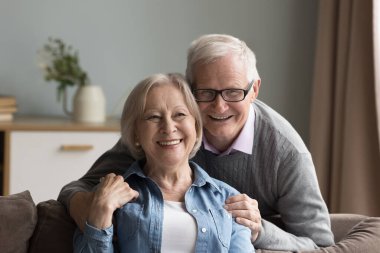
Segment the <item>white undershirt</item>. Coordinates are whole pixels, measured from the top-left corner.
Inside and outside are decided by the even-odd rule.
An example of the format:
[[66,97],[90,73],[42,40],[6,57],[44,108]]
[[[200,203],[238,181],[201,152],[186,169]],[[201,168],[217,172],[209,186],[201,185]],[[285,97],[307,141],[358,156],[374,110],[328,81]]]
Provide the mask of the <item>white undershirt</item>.
[[163,253],[192,253],[195,251],[195,247],[197,234],[197,226],[194,218],[186,211],[184,202],[164,201],[164,210],[163,231],[161,251]]

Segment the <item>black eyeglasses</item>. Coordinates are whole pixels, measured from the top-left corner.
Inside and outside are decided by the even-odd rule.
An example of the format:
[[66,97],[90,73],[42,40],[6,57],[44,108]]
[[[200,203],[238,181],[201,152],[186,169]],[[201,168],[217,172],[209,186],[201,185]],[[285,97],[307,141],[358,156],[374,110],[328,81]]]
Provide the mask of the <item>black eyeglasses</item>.
[[209,89],[193,89],[192,91],[196,101],[199,102],[211,102],[215,100],[217,95],[220,94],[225,101],[228,102],[238,102],[244,100],[252,86],[254,82],[254,80],[252,80],[249,84],[247,89],[225,89],[221,90]]

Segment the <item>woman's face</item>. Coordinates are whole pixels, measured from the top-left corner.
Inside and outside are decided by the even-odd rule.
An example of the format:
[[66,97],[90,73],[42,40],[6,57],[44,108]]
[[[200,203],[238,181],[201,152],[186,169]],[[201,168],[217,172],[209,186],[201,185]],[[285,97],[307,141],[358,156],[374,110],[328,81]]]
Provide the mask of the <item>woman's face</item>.
[[184,163],[188,164],[189,155],[193,148],[196,140],[195,118],[190,114],[183,95],[179,89],[174,84],[165,84],[153,87],[147,94],[145,109],[142,117],[137,124],[137,140],[140,144],[146,155],[147,163],[150,166],[176,166]]

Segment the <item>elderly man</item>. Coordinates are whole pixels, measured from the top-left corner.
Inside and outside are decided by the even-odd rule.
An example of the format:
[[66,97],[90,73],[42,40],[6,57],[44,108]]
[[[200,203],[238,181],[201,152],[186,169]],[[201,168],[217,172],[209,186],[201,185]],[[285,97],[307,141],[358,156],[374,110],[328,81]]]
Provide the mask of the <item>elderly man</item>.
[[[228,35],[211,34],[202,36],[194,41],[189,48],[186,75],[202,115],[204,135],[201,148],[193,159],[197,163],[203,167],[210,175],[231,185],[243,193],[227,199],[225,207],[235,217],[237,222],[250,228],[252,233],[252,242],[256,248],[291,251],[312,249],[332,245],[334,241],[330,226],[329,213],[320,192],[311,155],[298,134],[285,119],[265,104],[257,99],[261,82],[256,66],[256,57],[243,41]],[[66,205],[71,215],[81,228],[86,220],[89,203],[92,197],[91,189],[98,183],[100,178],[111,172],[121,175],[134,160],[120,140],[113,148],[101,156],[82,178],[65,186],[60,193],[59,200]],[[286,231],[269,222],[264,218],[279,214],[285,226]]]

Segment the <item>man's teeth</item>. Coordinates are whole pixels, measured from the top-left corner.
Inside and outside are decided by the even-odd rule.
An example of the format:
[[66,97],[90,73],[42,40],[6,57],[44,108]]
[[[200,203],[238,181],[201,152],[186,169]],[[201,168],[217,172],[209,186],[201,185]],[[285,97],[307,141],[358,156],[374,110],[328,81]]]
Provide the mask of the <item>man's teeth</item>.
[[159,144],[164,146],[175,145],[180,143],[180,140],[174,140],[172,141],[168,141],[164,142],[166,141],[160,142],[159,143]]
[[219,120],[223,120],[229,118],[229,116],[211,116],[211,118]]

